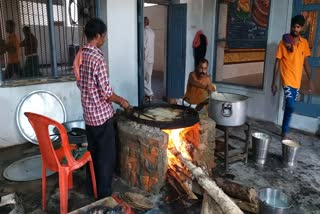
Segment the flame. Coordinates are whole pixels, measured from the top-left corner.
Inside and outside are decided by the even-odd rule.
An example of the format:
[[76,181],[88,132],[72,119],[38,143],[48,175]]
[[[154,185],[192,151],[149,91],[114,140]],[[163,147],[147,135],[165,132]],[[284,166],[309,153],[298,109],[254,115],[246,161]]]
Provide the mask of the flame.
[[168,145],[167,152],[168,162],[169,168],[175,170],[177,166],[179,169],[184,168],[183,164],[181,163],[179,159],[172,154],[170,150],[174,148],[179,152],[180,152],[183,157],[188,160],[192,160],[192,154],[190,154],[190,151],[194,145],[194,143],[199,143],[197,142],[190,142],[190,140],[185,137],[189,134],[190,136],[190,131],[194,131],[195,135],[196,136],[192,135],[194,139],[191,140],[192,141],[198,140],[199,138],[199,125],[197,124],[190,127],[183,128],[177,129],[169,129],[161,130],[168,134],[169,138],[168,139]]

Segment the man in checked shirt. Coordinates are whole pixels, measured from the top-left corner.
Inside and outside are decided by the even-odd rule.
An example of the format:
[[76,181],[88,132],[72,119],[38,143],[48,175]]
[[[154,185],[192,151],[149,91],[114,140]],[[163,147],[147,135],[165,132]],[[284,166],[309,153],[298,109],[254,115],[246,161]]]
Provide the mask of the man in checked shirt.
[[[100,48],[104,43],[107,29],[106,26],[102,20],[95,18],[88,21],[84,30],[88,43],[82,48],[81,57],[81,62],[79,65],[79,78],[77,78],[77,85],[81,92],[81,99],[83,111],[83,116],[85,120],[88,144],[88,150],[90,151],[93,161],[95,171],[98,194],[98,199],[112,195],[111,185],[112,183],[112,177],[115,167],[115,163],[116,147],[115,142],[114,117],[114,110],[112,106],[112,101],[125,109],[129,108],[129,104],[128,101],[114,93],[110,85],[108,74],[106,61]],[[90,173],[87,169],[87,181],[88,191],[92,191],[91,184]]]

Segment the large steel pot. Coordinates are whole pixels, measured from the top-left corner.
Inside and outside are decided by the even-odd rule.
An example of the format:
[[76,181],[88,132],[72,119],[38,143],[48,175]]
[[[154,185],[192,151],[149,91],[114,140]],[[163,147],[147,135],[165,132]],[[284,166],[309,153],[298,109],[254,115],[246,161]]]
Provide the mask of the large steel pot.
[[229,93],[212,93],[211,96],[209,104],[209,116],[218,124],[216,125],[229,126],[239,126],[244,124],[246,120],[247,102],[246,102],[248,98],[247,96]]

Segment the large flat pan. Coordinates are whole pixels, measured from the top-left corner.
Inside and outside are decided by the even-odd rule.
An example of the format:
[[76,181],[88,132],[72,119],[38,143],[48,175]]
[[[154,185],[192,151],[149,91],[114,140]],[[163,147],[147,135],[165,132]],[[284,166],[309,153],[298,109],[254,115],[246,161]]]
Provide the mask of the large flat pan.
[[[55,120],[61,123],[66,122],[66,113],[65,108],[63,104],[59,98],[54,94],[50,92],[42,90],[34,91],[28,94],[22,99],[18,105],[16,113],[16,121],[20,132],[25,139],[32,143],[37,145],[38,143],[35,133],[27,118],[24,114],[26,112],[32,112],[40,114],[46,116]],[[49,127],[49,133],[53,135],[53,127]],[[53,141],[59,137],[57,136],[50,136]]]
[[[131,119],[139,123],[155,127],[162,129],[176,129],[191,126],[199,122],[199,116],[198,112],[194,109],[189,107],[179,105],[161,104],[149,104],[137,107],[133,107],[128,115],[129,119]],[[151,110],[157,109],[160,108],[167,109],[170,115],[169,111],[173,111],[178,115],[175,118],[166,120],[158,120],[158,118],[147,113]]]

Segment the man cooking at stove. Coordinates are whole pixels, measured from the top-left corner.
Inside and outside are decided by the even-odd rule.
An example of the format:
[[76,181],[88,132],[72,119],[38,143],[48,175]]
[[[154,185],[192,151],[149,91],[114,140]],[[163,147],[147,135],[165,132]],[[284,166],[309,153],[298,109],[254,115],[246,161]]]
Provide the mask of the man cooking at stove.
[[[83,116],[85,121],[88,144],[88,150],[90,151],[93,161],[96,179],[98,195],[98,198],[102,198],[110,196],[112,193],[111,187],[112,181],[112,176],[115,168],[116,152],[114,122],[114,110],[111,103],[116,103],[127,110],[130,105],[125,99],[115,94],[110,85],[106,61],[100,48],[101,48],[105,40],[107,28],[103,21],[97,18],[95,18],[88,21],[84,29],[88,42],[82,49],[77,58],[79,62],[73,64],[78,65],[77,71],[79,71],[77,79],[77,85],[81,92],[81,100],[83,111]],[[92,190],[91,185],[90,173],[87,173],[88,191]]]
[[[189,75],[187,86],[187,90],[185,95],[182,100],[184,100],[190,104],[196,104],[196,110],[200,111],[202,108],[208,104],[208,99],[211,93],[215,91],[216,91],[216,87],[212,82],[208,73],[208,60],[204,59],[201,59],[198,64],[195,71],[191,72]],[[182,102],[180,98],[177,102],[178,104],[182,104]]]

